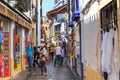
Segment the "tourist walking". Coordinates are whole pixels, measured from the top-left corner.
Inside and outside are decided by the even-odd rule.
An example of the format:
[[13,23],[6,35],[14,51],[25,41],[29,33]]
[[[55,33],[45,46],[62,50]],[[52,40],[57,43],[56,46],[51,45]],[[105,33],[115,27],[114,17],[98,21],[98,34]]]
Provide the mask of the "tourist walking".
[[41,71],[41,76],[45,75],[46,77],[47,73],[47,70],[46,63],[48,60],[48,55],[47,46],[45,44],[42,49],[41,47],[40,55],[40,59]]
[[59,66],[61,63],[61,54],[62,50],[60,46],[60,42],[59,45],[58,43],[55,49],[55,55],[54,66],[56,66],[56,62]]
[[37,49],[37,47],[34,47],[34,56],[33,65],[35,69],[37,63],[38,67],[40,67],[40,65],[38,61],[39,57],[40,59],[39,54],[40,54]]
[[26,50],[27,54],[26,54],[28,62],[29,67],[29,71],[31,71],[32,65],[32,63],[33,51],[34,50],[33,47],[29,41],[28,43],[28,47],[27,45]]
[[50,48],[50,55],[52,60],[53,60],[54,54],[54,49],[55,51],[53,44]]

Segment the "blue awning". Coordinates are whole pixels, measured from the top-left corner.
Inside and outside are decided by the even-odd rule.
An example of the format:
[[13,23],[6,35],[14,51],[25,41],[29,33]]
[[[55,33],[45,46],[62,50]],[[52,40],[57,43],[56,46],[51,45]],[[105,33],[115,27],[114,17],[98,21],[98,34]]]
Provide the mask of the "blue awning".
[[74,25],[74,24],[72,20],[68,22],[68,26],[71,27]]
[[72,19],[74,21],[78,20],[80,17],[80,12],[77,10],[75,11],[74,12]]
[[3,36],[2,31],[0,31],[0,43],[2,43],[2,38]]

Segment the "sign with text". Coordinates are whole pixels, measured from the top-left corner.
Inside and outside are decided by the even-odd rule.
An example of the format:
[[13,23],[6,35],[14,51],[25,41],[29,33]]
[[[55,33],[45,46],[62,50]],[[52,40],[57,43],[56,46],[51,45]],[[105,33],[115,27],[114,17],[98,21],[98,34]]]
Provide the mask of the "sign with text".
[[3,37],[4,37],[3,40],[3,44],[4,42],[3,46],[4,58],[4,76],[6,77],[10,75],[10,50],[9,49],[10,45],[9,47],[10,43],[9,40],[10,42],[9,36],[9,32],[4,32]]

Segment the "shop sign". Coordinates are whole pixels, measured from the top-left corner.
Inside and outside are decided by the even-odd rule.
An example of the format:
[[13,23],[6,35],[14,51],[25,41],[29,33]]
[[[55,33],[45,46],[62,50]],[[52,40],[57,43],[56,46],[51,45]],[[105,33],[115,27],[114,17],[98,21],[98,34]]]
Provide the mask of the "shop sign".
[[2,59],[3,61],[3,56],[0,52],[0,77],[4,76],[3,75],[3,64]]
[[9,37],[9,32],[4,32],[3,38],[4,36],[3,40],[4,42],[3,46],[5,47],[3,47],[4,57],[4,76],[6,77],[10,75],[10,53],[9,46],[10,48],[9,43],[10,45],[9,40],[10,40]]

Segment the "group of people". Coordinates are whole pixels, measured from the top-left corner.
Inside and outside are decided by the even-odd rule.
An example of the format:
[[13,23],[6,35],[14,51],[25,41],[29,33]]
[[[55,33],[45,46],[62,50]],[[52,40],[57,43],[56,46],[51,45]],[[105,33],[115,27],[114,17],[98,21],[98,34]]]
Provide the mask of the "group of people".
[[47,75],[47,71],[46,64],[49,59],[51,59],[53,61],[54,59],[54,65],[55,67],[57,63],[58,64],[62,66],[63,65],[64,51],[64,47],[61,47],[60,44],[57,44],[55,48],[53,45],[49,47],[48,48],[46,43],[44,46],[40,46],[39,50],[37,47],[33,47],[30,42],[28,42],[28,46],[26,48],[26,52],[27,52],[26,56],[28,61],[29,70],[30,72],[33,66],[35,69],[36,65],[37,64],[40,69],[41,67],[41,77],[43,75]]

